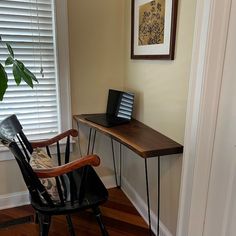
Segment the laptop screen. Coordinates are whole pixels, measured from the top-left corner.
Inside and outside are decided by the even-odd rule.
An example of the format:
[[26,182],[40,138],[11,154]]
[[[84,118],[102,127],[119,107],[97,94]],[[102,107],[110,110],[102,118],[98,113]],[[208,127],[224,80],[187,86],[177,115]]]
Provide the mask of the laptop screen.
[[116,114],[117,108],[120,98],[120,96],[122,92],[120,91],[109,89],[107,104],[107,108],[106,113],[109,115],[115,116]]
[[111,89],[109,91],[108,97],[107,108],[106,113],[109,115],[118,117],[130,120],[132,116],[133,107],[134,99],[134,93],[119,91]]

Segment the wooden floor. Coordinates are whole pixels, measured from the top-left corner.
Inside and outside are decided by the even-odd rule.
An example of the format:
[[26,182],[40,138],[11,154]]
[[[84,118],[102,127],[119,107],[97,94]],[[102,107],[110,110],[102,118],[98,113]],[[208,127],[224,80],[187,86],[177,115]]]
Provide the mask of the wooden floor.
[[[103,216],[104,222],[108,231],[110,236],[144,236],[149,235],[146,223],[144,221],[121,190],[115,188],[109,190],[109,201],[101,207],[101,209]],[[24,206],[22,207],[14,208],[0,211],[0,236],[38,236],[38,225],[33,222],[33,217],[34,213],[33,209],[29,206]],[[92,236],[101,235],[99,228],[94,217],[91,212],[81,212],[81,213],[72,215],[72,218],[76,233],[76,235],[81,236]],[[55,216],[52,220],[49,236],[55,235],[58,236],[65,236],[69,235],[66,223],[65,217],[61,216]],[[21,218],[23,220],[27,220],[31,219],[31,222],[23,223],[15,225],[10,226],[6,222]]]

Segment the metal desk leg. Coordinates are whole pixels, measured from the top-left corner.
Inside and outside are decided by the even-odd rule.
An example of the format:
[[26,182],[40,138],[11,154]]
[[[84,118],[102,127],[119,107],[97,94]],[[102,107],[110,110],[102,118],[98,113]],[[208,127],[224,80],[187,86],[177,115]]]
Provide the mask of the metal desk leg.
[[89,138],[87,148],[87,155],[89,155],[90,147],[91,140],[92,128],[90,128],[89,131]]
[[150,204],[149,189],[148,177],[147,164],[147,158],[144,158],[145,162],[145,169],[146,185],[147,197],[148,213],[149,229],[149,235],[151,236],[152,234],[151,225],[151,221],[150,208]]
[[120,153],[120,163],[119,161],[120,167],[120,171],[119,169],[120,173],[119,176],[120,174],[120,180],[119,183],[121,188],[121,183],[122,179],[121,176],[122,172],[121,174],[122,164],[122,147],[121,142],[119,146],[120,146],[119,155]]
[[[93,154],[95,144],[96,138],[96,129],[94,129],[93,140],[92,137],[92,128],[90,128],[89,133],[89,137],[87,149],[87,155],[92,154]],[[83,179],[85,175],[86,177],[87,171],[87,166],[84,166],[83,169],[82,173],[82,177]],[[91,154],[90,152],[90,146],[92,146]]]
[[[92,154],[93,154],[95,144],[96,138],[96,130],[94,130],[93,139],[92,141],[92,130],[94,129],[90,128],[89,135],[89,137],[87,149],[87,155]],[[89,147],[92,147],[91,153],[90,154],[90,150],[91,148]]]
[[93,138],[92,149],[92,155],[94,151],[94,149],[96,139],[96,135],[97,131],[95,129],[94,132]]
[[117,176],[117,172],[115,158],[114,148],[113,139],[111,138],[112,153],[113,161],[115,176],[116,186],[119,187],[118,182]]
[[80,141],[81,137],[80,139],[80,129],[79,122],[75,122],[77,123],[78,135],[78,145],[80,157],[82,157],[82,153]]
[[161,235],[160,234],[160,229],[159,225],[160,219],[160,156],[158,156],[158,198],[157,213],[157,236]]

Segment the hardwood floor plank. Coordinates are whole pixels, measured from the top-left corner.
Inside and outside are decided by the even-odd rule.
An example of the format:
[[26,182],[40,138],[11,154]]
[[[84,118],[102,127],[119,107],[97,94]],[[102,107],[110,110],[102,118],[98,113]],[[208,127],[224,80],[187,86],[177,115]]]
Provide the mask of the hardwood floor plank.
[[[104,222],[110,236],[144,236],[149,235],[147,225],[138,213],[137,211],[125,195],[120,189],[115,188],[113,189],[109,189],[109,198],[108,202],[101,206],[101,210]],[[73,224],[75,229],[76,235],[81,236],[100,236],[101,234],[100,230],[92,211],[86,211],[73,214],[72,217]],[[11,226],[6,228],[0,229],[0,236],[39,236],[39,226],[33,222],[30,223],[22,224]],[[20,207],[14,208],[0,211],[0,225],[7,221],[12,220],[23,217],[32,216],[34,215],[34,211],[31,206],[24,206]],[[54,236],[52,235],[61,236],[69,236],[69,233],[65,216],[54,216],[52,219],[52,223],[50,229],[49,236]]]
[[109,208],[122,211],[128,213],[135,215],[139,215],[139,214],[136,209],[132,206],[124,205],[123,203],[119,203],[111,201],[108,201],[105,206],[107,207],[105,208]]
[[104,207],[102,207],[102,212],[104,216],[117,220],[120,220],[128,223],[133,225],[142,226],[144,227],[145,225],[145,223],[143,219],[139,216],[127,213],[123,211],[116,210]]

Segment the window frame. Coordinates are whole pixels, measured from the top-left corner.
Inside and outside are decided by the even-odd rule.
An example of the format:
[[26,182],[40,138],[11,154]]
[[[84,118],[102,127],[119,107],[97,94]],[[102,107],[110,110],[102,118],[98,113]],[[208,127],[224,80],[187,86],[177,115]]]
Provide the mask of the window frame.
[[[58,107],[59,125],[58,129],[59,133],[72,127],[71,112],[71,105],[70,82],[70,74],[69,51],[69,40],[68,23],[67,4],[67,0],[52,0],[53,13],[53,17],[55,26],[55,43],[56,63],[55,61],[56,67],[56,76],[58,77],[57,86]],[[0,162],[2,161],[13,160],[14,158],[7,148],[1,145],[0,148]]]
[[59,129],[60,132],[64,130],[70,129],[72,125],[71,118],[71,105],[70,82],[70,74],[69,51],[69,38],[68,25],[67,4],[67,0],[53,0],[54,4],[55,23],[56,29],[55,35],[56,45],[57,46],[56,50],[57,56],[57,71],[59,80],[58,81],[58,98],[60,118]]

